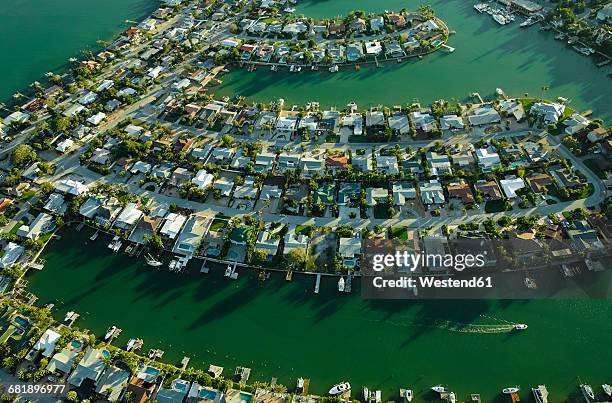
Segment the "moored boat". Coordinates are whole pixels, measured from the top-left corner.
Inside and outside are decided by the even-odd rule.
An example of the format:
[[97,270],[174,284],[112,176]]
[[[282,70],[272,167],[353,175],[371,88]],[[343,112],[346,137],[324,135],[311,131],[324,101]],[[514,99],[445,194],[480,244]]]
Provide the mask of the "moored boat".
[[105,335],[104,340],[109,340],[114,334],[117,329],[117,327],[113,325],[107,329],[107,333]]
[[528,325],[526,324],[514,324],[513,327],[514,330],[524,330],[528,328]]
[[502,389],[502,393],[507,394],[513,394],[519,392],[519,387],[510,387]]
[[532,390],[536,403],[547,403],[548,401],[548,393],[547,389],[545,385],[538,385],[538,387],[536,388],[532,388]]
[[448,402],[451,403],[456,403],[456,396],[454,392],[450,392],[448,396]]
[[447,392],[447,390],[444,386],[440,385],[436,385],[438,386],[431,387],[431,391],[432,390],[435,392],[442,394]]
[[342,382],[335,385],[329,390],[329,394],[332,395],[338,395],[350,390],[351,388],[350,383],[348,382]]
[[410,402],[412,401],[414,397],[413,390],[411,389],[400,389],[400,397],[403,398],[404,402]]
[[608,384],[603,384],[602,387],[604,391],[608,396],[612,397],[612,386]]
[[345,288],[345,281],[343,277],[339,277],[341,278],[338,281],[338,291],[343,292]]
[[581,384],[580,387],[583,392],[588,398],[593,399],[595,398],[593,390],[591,386],[592,385],[585,384]]

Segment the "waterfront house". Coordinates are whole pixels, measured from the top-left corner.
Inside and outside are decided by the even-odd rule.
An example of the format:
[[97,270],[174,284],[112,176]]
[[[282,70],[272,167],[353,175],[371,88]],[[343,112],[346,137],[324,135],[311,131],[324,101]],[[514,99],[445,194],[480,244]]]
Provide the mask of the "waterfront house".
[[565,105],[557,103],[536,102],[532,105],[530,110],[530,114],[537,117],[541,117],[546,123],[556,123],[560,119],[563,114],[565,110]]
[[108,226],[115,218],[121,210],[121,208],[116,198],[112,197],[110,198],[106,198],[102,196],[96,195],[88,198],[79,208],[79,214],[84,217],[93,220],[103,226]]
[[344,34],[346,30],[346,26],[344,24],[340,23],[330,23],[328,26],[328,31],[330,35],[333,35],[337,37],[342,35]]
[[140,364],[136,371],[136,375],[131,378],[126,391],[132,393],[135,403],[143,403],[151,399],[155,390],[157,381],[161,374],[161,370],[150,365]]
[[16,235],[23,238],[32,239],[37,239],[41,236],[54,230],[55,228],[54,219],[51,215],[44,213],[39,213],[32,223],[28,225],[23,225],[18,228]]
[[72,367],[78,356],[78,352],[72,349],[64,348],[59,352],[53,355],[49,361],[48,365],[46,366],[46,370],[54,374],[62,373],[63,374],[67,374],[72,371]]
[[405,55],[400,42],[396,40],[392,41],[391,41],[384,44],[385,48],[385,54],[389,57],[401,57]]
[[279,136],[286,136],[287,140],[291,138],[297,127],[298,116],[293,114],[289,115],[285,113],[281,113],[276,122],[275,130]]
[[363,135],[363,126],[364,124],[363,119],[363,115],[360,113],[351,113],[343,116],[340,123],[344,126],[351,127],[353,128],[353,135]]
[[484,105],[484,106],[473,109],[467,117],[469,123],[473,126],[478,126],[492,124],[501,122],[501,117],[497,111],[490,105]]
[[214,125],[215,121],[221,112],[224,107],[224,104],[215,102],[211,102],[204,107],[201,113],[200,118],[204,123],[207,127],[211,127]]
[[[431,235],[422,237],[423,248],[426,255],[437,257],[438,256],[442,257],[450,252],[448,238],[436,233],[435,235]],[[424,268],[426,267],[428,271],[433,272],[447,271],[450,268],[444,266],[444,259],[435,258],[433,259],[427,259],[426,264],[423,264]]]
[[25,252],[25,248],[22,246],[12,242],[8,242],[4,247],[0,256],[0,269],[4,269],[9,267],[16,263],[23,254]]
[[32,348],[34,350],[41,353],[43,356],[48,358],[52,356],[55,350],[57,342],[60,340],[61,336],[58,332],[48,327],[42,335]]
[[308,247],[309,237],[303,234],[298,235],[295,233],[295,229],[290,229],[287,233],[284,238],[284,247],[283,252],[286,256],[290,251],[295,249],[306,250]]
[[21,111],[15,111],[10,114],[3,119],[3,123],[7,126],[11,126],[12,123],[21,124],[28,122],[30,118],[30,115]]
[[400,208],[405,205],[407,200],[412,200],[416,199],[416,189],[413,183],[406,182],[394,182],[392,185],[392,193],[394,201],[395,206]]
[[381,42],[377,41],[366,41],[365,44],[366,54],[369,55],[374,55],[374,56],[378,55],[383,52],[383,48]]
[[370,110],[366,112],[366,127],[370,130],[375,131],[379,131],[384,129],[385,123],[385,117],[383,112],[381,111]]
[[501,166],[501,161],[499,156],[494,147],[490,146],[486,148],[480,148],[475,151],[476,157],[481,171],[486,173],[497,167]]
[[389,23],[390,24],[398,28],[404,27],[405,26],[407,22],[405,16],[401,14],[397,13],[386,13],[386,18]]
[[105,396],[106,400],[110,402],[120,401],[123,392],[127,387],[130,376],[129,372],[111,365],[104,372],[96,384],[96,393]]
[[179,378],[172,381],[169,389],[160,386],[155,399],[158,403],[182,403],[187,395],[189,391],[190,387],[190,382]]
[[138,207],[136,203],[131,202],[126,205],[117,218],[114,223],[114,226],[120,229],[128,230],[132,228],[139,221],[143,214],[143,213]]
[[384,20],[382,16],[378,16],[370,19],[370,27],[371,31],[377,32],[382,30],[384,27]]
[[589,126],[590,122],[588,119],[577,113],[575,113],[569,118],[562,122],[565,126],[565,134],[572,135],[581,131],[585,129]]
[[201,243],[203,238],[206,233],[211,222],[207,217],[192,215],[186,222],[175,243],[173,248],[173,252],[193,256],[197,251]]
[[440,128],[443,130],[456,130],[463,129],[465,124],[463,118],[454,114],[451,114],[440,117]]
[[397,159],[394,155],[386,156],[380,155],[376,155],[376,163],[378,172],[386,173],[388,175],[395,175],[399,174],[399,169]]
[[474,187],[475,187],[476,191],[482,194],[484,200],[500,200],[502,197],[501,191],[499,187],[495,181],[480,180],[475,183]]
[[360,32],[365,30],[367,25],[365,20],[361,18],[357,18],[349,23],[349,29],[355,32]]
[[152,214],[151,216],[147,215],[143,215],[134,229],[127,240],[139,244],[144,244],[146,238],[154,235],[157,231],[162,222],[162,217],[157,217]]
[[262,111],[257,118],[254,125],[256,129],[264,130],[265,129],[270,129],[274,127],[276,123],[278,116],[276,112],[270,111]]
[[265,231],[260,232],[255,245],[255,250],[262,251],[266,254],[267,261],[271,261],[273,257],[277,254],[279,248],[280,240],[276,233],[268,230],[263,230]]
[[354,62],[359,60],[363,58],[364,55],[363,50],[363,46],[361,42],[352,42],[354,43],[349,43],[346,47],[346,57],[349,62]]
[[525,116],[525,111],[523,107],[522,103],[515,100],[510,100],[504,99],[499,102],[499,109],[502,115],[507,117],[512,116],[518,121],[521,121]]
[[446,202],[443,191],[442,186],[437,180],[431,180],[427,182],[421,182],[418,184],[420,196],[422,202],[426,207],[436,205],[442,205]]
[[608,135],[608,131],[607,129],[602,127],[599,127],[592,130],[587,134],[587,138],[589,142],[594,143],[596,143],[605,140]]
[[316,132],[318,125],[318,119],[317,115],[313,114],[308,114],[300,119],[298,125],[298,129],[306,129],[309,133],[313,134]]
[[346,266],[350,265],[354,266],[354,260],[361,256],[362,250],[362,241],[360,233],[356,232],[353,236],[347,238],[343,237],[339,239],[339,247],[338,252],[343,259]]
[[440,176],[448,174],[452,174],[452,168],[451,163],[447,155],[441,154],[434,152],[427,152],[426,155],[426,160],[432,176]]
[[437,126],[435,118],[431,114],[426,112],[414,111],[410,115],[412,121],[416,129],[425,132],[430,132],[434,130]]
[[164,223],[159,233],[170,239],[174,240],[177,236],[181,230],[181,229],[187,220],[186,216],[176,213],[170,213],[164,218]]
[[500,185],[504,193],[508,199],[515,199],[517,196],[516,192],[521,189],[525,187],[525,183],[521,178],[513,176],[509,176],[504,179],[500,180]]
[[110,358],[110,353],[108,350],[100,349],[94,349],[89,347],[85,352],[83,357],[75,369],[68,378],[67,382],[71,385],[78,387],[86,380],[91,380],[95,384],[101,376],[106,366],[104,359],[106,358]]

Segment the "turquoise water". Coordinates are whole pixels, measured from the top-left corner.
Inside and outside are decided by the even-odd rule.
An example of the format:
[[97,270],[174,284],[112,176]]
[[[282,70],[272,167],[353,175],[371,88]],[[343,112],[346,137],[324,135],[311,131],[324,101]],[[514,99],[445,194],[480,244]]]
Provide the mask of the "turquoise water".
[[130,25],[125,20],[138,21],[153,11],[160,2],[155,0],[4,0],[0,8],[0,101],[10,100],[15,92],[24,90],[35,80],[41,81],[47,71],[58,71],[63,68],[71,57],[80,57],[80,50],[97,49],[96,40],[110,40]]
[[[222,78],[223,83],[213,91],[222,96],[240,94],[256,101],[266,102],[283,97],[288,105],[319,101],[325,106],[335,105],[341,107],[354,100],[361,108],[382,104],[393,105],[411,103],[414,99],[428,104],[440,98],[466,101],[469,94],[476,91],[484,97],[493,96],[498,86],[511,96],[543,96],[552,98],[562,96],[570,99],[572,107],[583,111],[591,108],[596,116],[609,121],[612,117],[612,81],[606,74],[612,67],[597,68],[591,59],[577,53],[564,43],[553,39],[554,33],[538,31],[539,25],[526,28],[519,28],[520,16],[513,24],[502,27],[495,23],[489,15],[477,13],[472,7],[475,2],[463,0],[431,0],[424,3],[432,4],[437,15],[448,23],[450,29],[457,32],[449,38],[449,45],[457,49],[454,53],[439,51],[420,60],[415,59],[399,64],[393,62],[380,68],[362,66],[360,72],[345,68],[334,74],[327,71],[290,73],[285,68],[275,73],[262,67],[251,73],[245,69],[233,71]],[[355,8],[371,11],[395,10],[403,8],[415,9],[424,2],[400,0],[301,0],[297,8],[299,13],[318,18],[342,15]],[[549,86],[550,90],[542,91],[542,86]]]

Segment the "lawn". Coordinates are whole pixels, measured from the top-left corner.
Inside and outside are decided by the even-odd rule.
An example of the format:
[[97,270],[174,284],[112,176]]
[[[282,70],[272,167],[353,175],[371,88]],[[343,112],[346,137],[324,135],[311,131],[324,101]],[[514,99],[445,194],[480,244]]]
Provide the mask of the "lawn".
[[214,219],[211,225],[210,230],[216,232],[227,226],[227,220],[219,219]]
[[295,230],[295,234],[299,236],[300,235],[305,235],[310,237],[312,233],[313,229],[313,226],[311,225],[298,225]]
[[325,138],[325,142],[328,143],[338,143],[340,140],[340,136],[336,135],[327,135]]
[[389,230],[389,235],[390,239],[395,239],[404,240],[404,241],[408,239],[408,231],[407,227],[391,227]]
[[485,212],[488,213],[493,213],[506,211],[505,210],[504,206],[505,204],[504,200],[491,200],[486,202],[485,207]]

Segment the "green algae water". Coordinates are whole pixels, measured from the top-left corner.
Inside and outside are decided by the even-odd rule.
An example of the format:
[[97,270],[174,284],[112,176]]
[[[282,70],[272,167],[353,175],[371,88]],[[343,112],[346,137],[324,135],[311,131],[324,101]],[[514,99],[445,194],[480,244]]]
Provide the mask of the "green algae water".
[[96,40],[110,40],[129,26],[126,20],[139,21],[154,10],[160,2],[156,0],[5,0],[0,5],[0,102],[12,100],[12,96],[15,92],[24,90],[35,80],[41,81],[47,71],[59,71],[66,66],[69,58],[80,56],[79,51],[89,49],[97,49]]
[[[428,103],[441,98],[463,100],[471,93],[477,91],[484,97],[494,95],[496,88],[502,88],[510,97],[524,95],[554,97],[561,96],[571,99],[571,105],[578,110],[592,109],[595,116],[609,121],[612,117],[612,81],[607,75],[611,67],[597,68],[591,59],[580,55],[564,42],[553,40],[554,33],[539,31],[540,24],[527,28],[520,28],[521,17],[511,24],[501,27],[488,14],[480,14],[473,9],[475,2],[463,0],[431,0],[427,1],[403,0],[302,0],[298,4],[296,13],[316,18],[327,18],[343,15],[354,9],[376,12],[387,10],[414,9],[425,3],[432,5],[437,15],[448,23],[450,29],[457,32],[449,38],[449,45],[457,49],[454,53],[440,51],[420,59],[412,59],[401,64],[388,63],[380,68],[362,66],[360,71],[345,69],[333,74],[323,70],[316,72],[289,73],[287,68],[272,72],[262,67],[255,72],[248,72],[244,69],[235,70],[223,77],[223,84],[213,91],[222,96],[242,95],[257,101],[268,101],[283,98],[289,104],[303,104],[310,101],[320,101],[322,105],[342,107],[353,100],[362,108],[382,104],[404,104],[417,100]],[[544,86],[551,87],[547,92],[541,92]]]
[[[114,345],[124,346],[131,337],[144,338],[144,353],[151,347],[165,350],[164,360],[175,364],[185,355],[191,356],[191,365],[206,367],[211,363],[225,367],[225,374],[231,375],[237,365],[252,367],[251,380],[268,380],[273,376],[292,388],[297,377],[310,377],[312,392],[325,393],[337,381],[350,380],[355,395],[362,385],[382,390],[384,399],[397,399],[398,387],[414,388],[420,401],[433,400],[435,396],[428,391],[431,386],[442,383],[457,392],[459,402],[473,392],[481,393],[485,401],[502,401],[499,392],[504,386],[521,385],[525,399],[531,386],[544,383],[551,393],[550,402],[577,401],[577,376],[598,386],[612,378],[612,351],[609,347],[612,333],[612,303],[600,300],[493,301],[368,301],[361,299],[357,284],[351,294],[338,294],[335,279],[322,279],[320,294],[313,294],[315,277],[297,276],[288,284],[281,275],[273,275],[261,285],[252,271],[242,271],[237,282],[223,277],[223,266],[202,275],[195,261],[183,275],[146,267],[141,259],[110,253],[106,247],[110,237],[100,236],[95,242],[87,241],[93,230],[62,231],[62,239],[53,241],[44,255],[46,262],[44,270],[29,275],[30,288],[40,299],[40,303],[56,303],[55,316],[61,320],[68,310],[80,313],[77,326],[89,328],[101,337],[113,323],[124,330]],[[518,332],[486,333],[468,332],[476,325],[497,325],[509,322],[529,324],[528,330]]]

